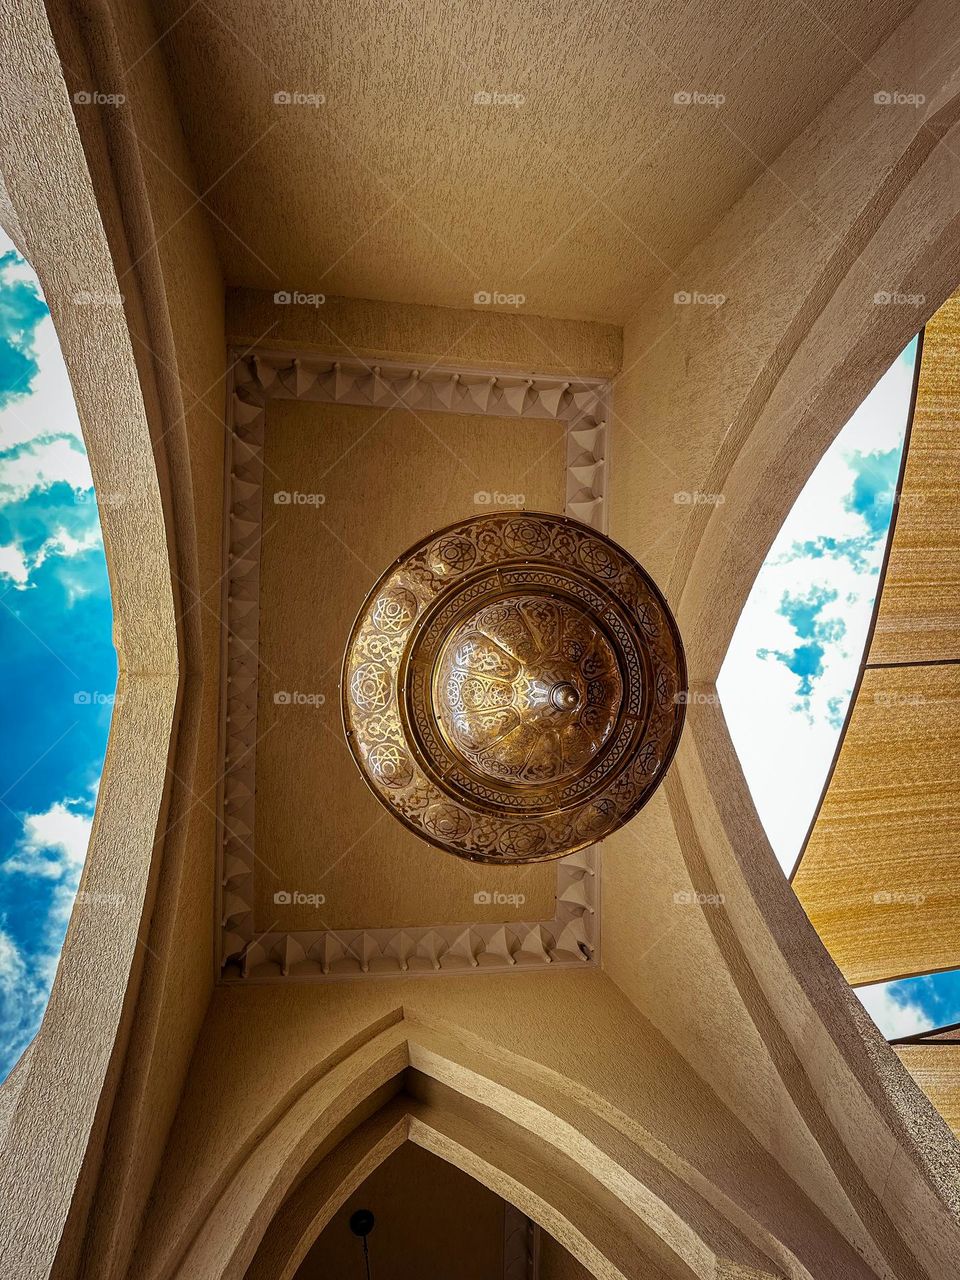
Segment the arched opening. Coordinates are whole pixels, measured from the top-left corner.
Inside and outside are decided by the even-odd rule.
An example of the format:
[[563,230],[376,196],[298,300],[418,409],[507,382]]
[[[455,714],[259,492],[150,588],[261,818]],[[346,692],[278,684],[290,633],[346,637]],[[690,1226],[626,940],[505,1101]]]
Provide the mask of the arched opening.
[[[189,788],[197,766],[192,711],[196,698],[187,676],[197,666],[189,626],[178,628],[179,594],[191,588],[191,529],[182,514],[191,489],[170,461],[184,435],[182,406],[161,400],[151,359],[161,342],[142,343],[148,276],[124,270],[132,258],[120,218],[105,189],[112,180],[105,166],[89,165],[64,75],[67,66],[54,45],[48,10],[28,2],[17,15],[17,40],[8,47],[10,75],[30,92],[16,95],[0,113],[4,144],[0,204],[5,227],[37,273],[60,340],[99,496],[125,495],[98,508],[111,584],[119,674],[104,767],[80,887],[41,1026],[15,1071],[4,1081],[0,1103],[0,1199],[7,1208],[2,1254],[8,1271],[27,1266],[36,1275],[73,1265],[96,1184],[146,968],[157,963],[162,945],[145,945],[162,874],[174,875],[185,826],[176,808],[181,782],[171,782],[170,765]],[[46,1188],[38,1227],[38,1201],[22,1191],[34,1179]],[[163,996],[166,975],[155,970],[151,990]],[[121,1169],[124,1157],[116,1143],[108,1169]],[[107,692],[97,680],[90,691]],[[28,1260],[23,1241],[33,1242]]]
[[828,1232],[833,1261],[819,1272],[838,1279],[870,1275],[869,1265],[822,1218],[794,1184],[790,1184],[788,1213],[776,1195],[761,1207],[742,1185],[734,1185],[725,1169],[695,1169],[683,1155],[644,1134],[591,1093],[570,1089],[530,1064],[512,1063],[480,1041],[404,1019],[372,1025],[362,1043],[288,1094],[269,1122],[244,1137],[208,1192],[182,1215],[155,1217],[142,1237],[135,1269],[140,1276],[206,1280],[292,1280],[322,1233],[375,1168],[408,1139],[445,1160],[536,1223],[598,1280],[638,1276],[653,1280],[749,1274],[761,1277],[810,1267],[818,1234]]
[[909,422],[918,344],[916,339],[901,352],[828,447],[788,513],[761,566],[732,637],[716,683],[725,719],[758,813],[775,854],[787,875],[793,869],[817,806],[838,743],[867,642],[892,517],[903,448]]
[[[697,889],[713,901],[722,893],[726,913],[703,913],[712,935],[765,1034],[776,1016],[775,1042],[779,1076],[804,1107],[796,1053],[824,1108],[812,1122],[822,1130],[827,1116],[846,1142],[861,1143],[865,1132],[848,1107],[832,1095],[824,1057],[838,1049],[851,1073],[875,1097],[882,1078],[887,1123],[901,1127],[920,1150],[933,1129],[950,1152],[954,1146],[932,1109],[906,1103],[912,1087],[892,1055],[879,1046],[879,1033],[859,1011],[824,948],[818,944],[772,852],[754,808],[716,696],[716,679],[751,584],[789,508],[829,443],[925,316],[905,317],[899,308],[870,306],[852,272],[792,337],[798,338],[769,369],[772,388],[759,411],[745,398],[744,422],[725,432],[723,462],[701,487],[704,492],[725,494],[724,504],[689,522],[689,558],[675,567],[681,624],[703,696],[691,712],[669,791],[671,809],[683,835],[682,850]],[[923,271],[930,308],[951,289],[939,253],[935,262],[912,262],[904,271]]]
[[[956,658],[951,607],[940,595],[942,578],[952,575],[956,469],[950,436],[942,434],[941,423],[954,420],[957,300],[954,296],[930,319],[926,340],[908,344],[836,438],[797,499],[757,576],[716,681],[732,741],[770,843],[835,961],[884,1035],[905,1045],[899,1054],[955,1129],[954,1109],[919,1066],[925,1046],[954,1043],[953,1026],[960,1014],[957,938],[928,915],[931,903],[953,892],[948,860],[927,849],[925,810],[938,787],[950,787],[955,770],[937,746],[945,731],[951,694],[904,686],[938,673],[949,683]],[[858,839],[837,818],[840,803],[858,824]]]
[[[6,235],[0,231],[0,650],[0,692],[5,710],[0,755],[0,1081],[6,1077],[33,1038],[44,1014],[85,861],[115,696],[117,672],[111,601],[98,504],[120,502],[123,496],[95,493],[70,381],[51,316],[35,272]],[[78,292],[72,304],[96,318],[96,299]],[[91,912],[106,904],[91,901]]]
[[[333,1215],[295,1271],[293,1280],[307,1280],[322,1273],[365,1280],[367,1268],[381,1280],[444,1280],[453,1275],[469,1280],[502,1280],[506,1276],[526,1277],[539,1272],[541,1280],[588,1275],[566,1250],[500,1196],[416,1142],[403,1141],[365,1180]],[[353,1217],[364,1209],[374,1216],[367,1238],[360,1234],[368,1224]]]
[[897,503],[869,637],[861,660],[854,697],[823,794],[792,881],[801,902],[838,965],[888,1038],[940,1043],[935,1029],[951,1027],[960,1017],[960,934],[954,921],[956,821],[952,814],[958,768],[953,751],[958,661],[956,601],[956,498],[960,471],[952,424],[957,420],[960,298],[954,293],[927,323],[915,384],[915,407],[898,484]]
[[[598,1280],[684,1280],[724,1274],[734,1261],[710,1248],[706,1223],[684,1223],[663,1204],[627,1205],[570,1157],[544,1150],[510,1119],[496,1114],[416,1069],[409,1069],[384,1092],[390,1095],[368,1119],[362,1120],[364,1107],[342,1127],[347,1133],[336,1146],[323,1145],[320,1157],[310,1160],[269,1223],[246,1270],[240,1268],[252,1245],[214,1261],[211,1236],[199,1252],[191,1251],[176,1275],[244,1276],[244,1280],[304,1280],[313,1273],[341,1273],[336,1266],[350,1256],[349,1242],[339,1236],[351,1213],[380,1189],[395,1243],[431,1220],[431,1186],[450,1202],[439,1257],[457,1262],[453,1274],[471,1274],[462,1251],[479,1250],[477,1275],[529,1275],[546,1239],[547,1254],[558,1280],[594,1276]],[[745,1242],[726,1241],[733,1253],[754,1262],[758,1279],[774,1274],[763,1266],[764,1259]],[[414,1276],[403,1258],[389,1258],[385,1267],[377,1260],[377,1275]],[[427,1185],[397,1181],[407,1167],[427,1171]],[[465,1223],[472,1214],[480,1217],[469,1237],[457,1234],[456,1222]],[[409,1200],[425,1198],[415,1209]]]

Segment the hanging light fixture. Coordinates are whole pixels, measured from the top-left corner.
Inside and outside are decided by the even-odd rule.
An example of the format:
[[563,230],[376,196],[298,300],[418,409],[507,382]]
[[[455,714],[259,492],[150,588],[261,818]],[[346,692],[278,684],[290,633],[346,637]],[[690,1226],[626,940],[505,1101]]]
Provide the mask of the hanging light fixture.
[[352,1233],[362,1240],[365,1275],[365,1280],[371,1280],[369,1253],[367,1238],[375,1225],[375,1216],[369,1209],[358,1209],[351,1216],[349,1220],[349,1226]]
[[462,857],[487,863],[524,863],[560,857],[604,838],[635,815],[659,785],[677,747],[685,710],[686,670],[680,634],[664,598],[642,567],[614,541],[574,520],[545,513],[501,512],[475,517],[428,536],[400,557],[373,587],[359,613],[347,645],[341,683],[342,714],[349,747],[369,787],[394,816],[427,842]]

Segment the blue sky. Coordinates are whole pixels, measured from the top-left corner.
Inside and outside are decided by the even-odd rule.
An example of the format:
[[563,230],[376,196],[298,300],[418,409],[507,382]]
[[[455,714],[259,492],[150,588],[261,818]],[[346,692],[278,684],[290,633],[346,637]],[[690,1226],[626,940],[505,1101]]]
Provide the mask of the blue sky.
[[112,708],[117,669],[112,640],[112,612],[96,502],[71,390],[53,327],[33,273],[0,232],[0,652],[0,688],[4,709],[0,759],[0,1079],[7,1073],[33,1035],[46,1002],[85,855]]
[[[777,858],[787,874],[794,866],[833,757],[863,653],[890,522],[908,415],[917,344],[914,340],[901,354],[836,438],[809,479],[770,550],[744,608],[717,683],[723,709],[756,806]],[[857,993],[884,1033],[893,1037],[960,1020],[960,973],[950,973],[860,988]]]

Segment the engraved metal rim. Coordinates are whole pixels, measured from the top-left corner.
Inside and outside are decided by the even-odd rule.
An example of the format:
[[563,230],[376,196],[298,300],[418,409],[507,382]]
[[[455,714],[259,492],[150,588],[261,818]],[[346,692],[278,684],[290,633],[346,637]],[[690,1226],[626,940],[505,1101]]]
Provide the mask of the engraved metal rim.
[[[500,865],[521,865],[558,859],[595,845],[634,818],[660,786],[675,756],[685,720],[687,679],[685,656],[681,637],[673,613],[658,586],[638,561],[617,542],[570,517],[546,512],[506,511],[471,517],[430,532],[396,558],[377,579],[367,593],[350,629],[341,669],[340,696],[341,717],[346,741],[366,787],[393,816],[424,843],[469,861]],[[652,772],[629,805],[619,813],[608,828],[531,856],[487,852],[457,845],[432,833],[429,829],[408,817],[393,801],[392,796],[376,784],[358,748],[357,734],[352,724],[348,674],[358,637],[379,596],[400,568],[411,563],[417,555],[441,539],[461,530],[491,522],[498,525],[510,518],[542,520],[551,525],[564,525],[612,550],[625,562],[659,611],[670,649],[668,668],[677,688],[673,698],[672,728]],[[502,564],[531,567],[538,564],[575,568],[563,559],[516,553],[507,557]],[[451,805],[476,818],[488,817],[487,812],[461,795]],[[587,577],[607,594],[611,589],[599,576],[588,572]],[[633,607],[622,602],[622,612],[633,619]],[[400,661],[404,663],[410,639],[406,636]],[[405,700],[397,694],[398,709]],[[417,767],[422,769],[422,761],[414,760]],[[515,822],[521,822],[524,815],[518,814]],[[640,645],[647,657],[647,645]]]

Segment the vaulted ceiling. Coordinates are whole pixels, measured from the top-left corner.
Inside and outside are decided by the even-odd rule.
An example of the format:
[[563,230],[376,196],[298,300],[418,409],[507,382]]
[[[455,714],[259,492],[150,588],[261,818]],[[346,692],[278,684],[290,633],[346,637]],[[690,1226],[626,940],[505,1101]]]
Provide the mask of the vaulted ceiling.
[[503,0],[468,5],[391,0],[376,9],[298,0],[154,0],[156,21],[202,193],[229,284],[467,307],[479,291],[524,295],[527,313],[624,322],[654,285],[672,276],[684,256],[873,52],[912,6],[909,0],[844,0],[822,13],[800,0],[706,0],[695,6],[665,6],[654,0],[567,0],[538,10]]

